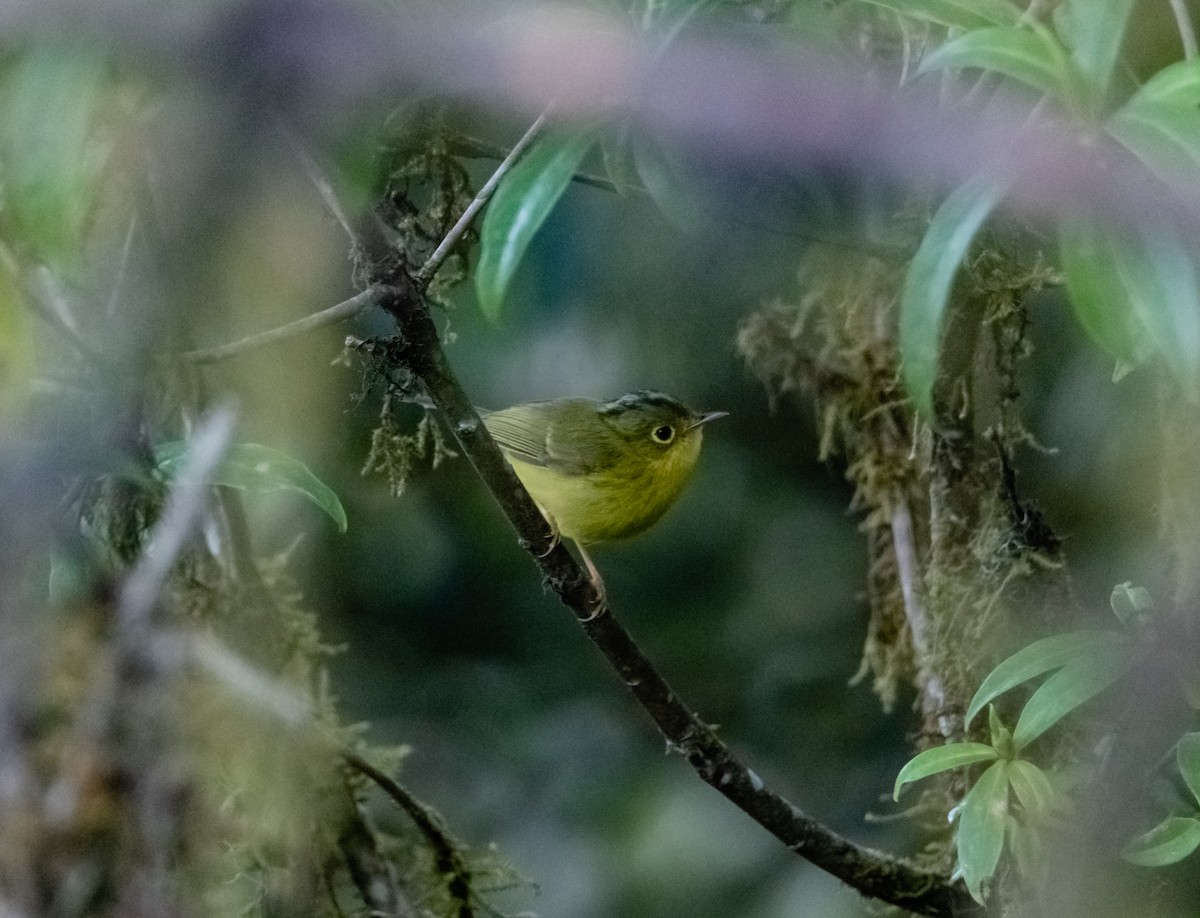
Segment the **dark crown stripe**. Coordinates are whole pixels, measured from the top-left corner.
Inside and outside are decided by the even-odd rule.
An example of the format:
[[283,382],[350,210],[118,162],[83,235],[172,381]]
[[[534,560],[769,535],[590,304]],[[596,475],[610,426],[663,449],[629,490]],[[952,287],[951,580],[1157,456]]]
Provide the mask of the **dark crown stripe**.
[[639,390],[603,404],[600,409],[601,414],[617,414],[636,407],[656,406],[683,410],[683,406],[675,399],[664,393],[652,390]]

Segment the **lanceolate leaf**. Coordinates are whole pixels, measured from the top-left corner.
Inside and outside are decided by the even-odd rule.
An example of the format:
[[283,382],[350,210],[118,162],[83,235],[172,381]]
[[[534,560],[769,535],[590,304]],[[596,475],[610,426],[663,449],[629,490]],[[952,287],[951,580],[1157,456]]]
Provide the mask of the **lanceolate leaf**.
[[1180,740],[1176,750],[1177,764],[1184,780],[1199,804],[1200,802],[1200,732],[1185,734]]
[[1057,31],[1071,51],[1071,57],[1088,84],[1094,102],[1102,103],[1107,93],[1111,77],[1123,39],[1133,0],[1068,0],[1055,9],[1054,20]]
[[1134,93],[1130,100],[1131,105],[1167,106],[1186,109],[1194,109],[1200,105],[1200,59],[1195,59],[1176,62],[1166,67],[1156,73]]
[[1193,249],[1184,243],[1180,232],[1166,215],[1147,216],[1140,224],[1123,237],[1124,244],[1115,249],[1117,270],[1136,314],[1154,346],[1163,356],[1168,367],[1189,391],[1194,391],[1200,380],[1200,283]]
[[476,291],[481,310],[492,320],[498,319],[508,287],[533,237],[541,227],[568,185],[595,139],[592,131],[573,131],[547,135],[536,142],[499,185],[487,209],[481,232],[480,253],[475,279]]
[[1032,29],[1001,27],[975,29],[938,47],[921,63],[918,73],[926,73],[946,69],[979,69],[998,73],[1066,103],[1073,108],[1078,107],[1084,92],[1082,79],[1066,51],[1050,31],[1036,24]]
[[1003,196],[1003,187],[991,177],[976,177],[960,187],[947,198],[935,215],[908,270],[900,303],[899,340],[903,375],[906,387],[919,412],[929,420],[933,415],[932,395],[936,377],[943,321],[952,285],[960,265],[981,225]]
[[973,898],[983,904],[982,882],[993,875],[1002,852],[1008,813],[1008,762],[998,761],[985,771],[963,800],[957,834],[957,846],[959,866],[968,889]]
[[1036,819],[1042,817],[1053,807],[1055,796],[1053,786],[1043,771],[1031,762],[1023,759],[1017,759],[1010,762],[1008,774],[1010,783],[1017,798],[1032,818]]
[[963,742],[950,744],[923,751],[907,763],[898,774],[894,788],[894,799],[898,799],[900,792],[904,785],[934,774],[983,761],[995,760],[998,756],[997,750],[988,745],[974,742]]
[[1016,25],[1022,14],[1022,10],[1007,0],[865,0],[870,3],[890,9],[901,15],[965,31],[993,25]]
[[1105,631],[1077,631],[1041,639],[1021,649],[996,666],[979,687],[968,708],[966,719],[967,726],[984,706],[1004,692],[1035,677],[1075,661],[1086,661],[1113,648],[1129,648],[1130,640],[1120,633]]
[[[337,495],[298,460],[279,451],[259,444],[243,443],[231,447],[214,474],[212,483],[260,494],[281,491],[292,491],[304,496],[334,520],[341,532],[347,531],[347,519],[344,509]],[[175,441],[163,444],[155,450],[156,465],[166,477],[174,477],[187,460],[188,446],[186,442]]]
[[1015,747],[1019,751],[1052,727],[1065,716],[1121,678],[1131,668],[1133,657],[1126,646],[1098,649],[1068,664],[1046,680],[1033,694],[1023,709],[1013,735]]
[[1115,249],[1121,243],[1113,238],[1108,228],[1095,217],[1068,215],[1059,222],[1059,254],[1066,287],[1075,316],[1088,335],[1105,351],[1123,363],[1132,366],[1141,362],[1151,350],[1147,335],[1134,311],[1117,268]]
[[1156,867],[1176,863],[1189,855],[1200,846],[1200,821],[1194,818],[1177,816],[1168,818],[1153,829],[1136,839],[1128,845],[1122,855],[1127,861],[1142,866]]
[[1108,133],[1129,150],[1153,173],[1165,182],[1193,190],[1200,181],[1200,110],[1185,109],[1175,105],[1145,102],[1131,102],[1116,112],[1105,125]]

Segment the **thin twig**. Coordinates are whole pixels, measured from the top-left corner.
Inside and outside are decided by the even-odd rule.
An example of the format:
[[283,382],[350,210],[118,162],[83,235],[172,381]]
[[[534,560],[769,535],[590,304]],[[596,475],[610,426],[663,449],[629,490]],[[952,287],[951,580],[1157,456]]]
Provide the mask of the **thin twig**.
[[1196,58],[1198,53],[1196,32],[1188,9],[1185,0],[1169,0],[1175,18],[1183,47],[1185,60],[1192,60]]
[[[472,159],[485,159],[502,160],[508,156],[510,151],[504,148],[470,136],[459,136],[449,140],[449,151],[457,157]],[[580,184],[611,192],[619,193],[619,187],[611,178],[586,172],[577,172],[572,175],[571,181]],[[629,191],[645,192],[641,185],[631,185]]]
[[932,658],[929,647],[926,614],[920,590],[920,567],[916,549],[912,518],[907,502],[900,500],[892,513],[891,522],[892,545],[900,582],[902,598],[919,672],[922,708],[926,714],[936,719],[943,736],[949,737],[954,733],[955,725],[946,714],[946,693],[940,674],[932,668]]
[[478,213],[490,199],[502,178],[508,173],[536,138],[548,119],[549,107],[534,122],[501,162],[429,258],[412,278],[418,289],[424,290],[474,220]]
[[352,768],[367,777],[389,796],[410,818],[427,841],[434,854],[437,869],[444,875],[449,877],[448,890],[458,905],[457,918],[472,918],[473,912],[471,905],[471,873],[457,847],[424,806],[395,780],[355,753],[346,750],[341,753],[344,761]]
[[283,133],[297,158],[317,190],[327,208],[342,227],[352,243],[357,243],[357,235],[345,213],[333,189],[332,184],[315,159],[291,130],[284,128]]
[[220,361],[241,355],[352,317],[370,306],[379,304],[381,296],[379,287],[369,287],[353,297],[326,309],[290,323],[228,344],[188,351],[178,355],[180,359],[195,364],[206,364]]
[[210,480],[230,441],[236,416],[230,408],[219,408],[198,424],[191,439],[187,462],[169,494],[161,516],[152,531],[147,548],[121,588],[118,604],[120,631],[127,641],[139,642],[150,624],[162,589],[180,553],[199,524]]

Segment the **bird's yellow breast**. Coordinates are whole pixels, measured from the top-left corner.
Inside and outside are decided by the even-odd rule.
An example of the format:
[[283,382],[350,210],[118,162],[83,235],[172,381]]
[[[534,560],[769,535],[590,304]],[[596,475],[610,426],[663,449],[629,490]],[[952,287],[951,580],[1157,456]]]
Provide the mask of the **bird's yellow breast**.
[[562,536],[587,544],[631,537],[653,525],[679,497],[692,475],[700,452],[702,432],[697,428],[650,459],[634,457],[598,472],[574,475],[526,463],[510,454],[508,458],[519,478]]

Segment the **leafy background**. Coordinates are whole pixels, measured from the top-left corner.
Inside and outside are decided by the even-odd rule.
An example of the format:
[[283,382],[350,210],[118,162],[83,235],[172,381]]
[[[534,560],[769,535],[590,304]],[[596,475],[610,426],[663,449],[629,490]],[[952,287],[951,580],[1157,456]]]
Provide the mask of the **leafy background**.
[[[907,694],[885,715],[867,682],[856,683],[865,627],[865,545],[840,461],[817,462],[820,429],[811,407],[793,396],[768,393],[747,369],[735,343],[740,322],[763,305],[804,296],[798,266],[816,253],[855,252],[863,226],[890,216],[911,187],[826,161],[769,171],[649,134],[627,139],[626,165],[647,188],[643,194],[569,184],[528,247],[502,299],[462,284],[443,290],[451,360],[475,401],[486,408],[572,393],[608,398],[641,387],[665,389],[697,408],[730,411],[711,431],[691,490],[661,525],[635,542],[595,551],[614,604],[681,695],[769,780],[847,836],[894,851],[919,846],[917,826],[884,818],[902,810],[889,797],[916,725]],[[371,738],[411,746],[401,774],[471,846],[491,844],[530,881],[496,895],[505,908],[573,918],[613,915],[772,916],[869,914],[869,905],[784,850],[705,788],[668,751],[549,595],[465,461],[416,469],[398,500],[381,477],[360,474],[379,406],[357,361],[343,359],[341,326],[205,370],[205,386],[236,399],[240,442],[262,444],[299,459],[341,497],[347,531],[292,494],[251,495],[251,526],[261,553],[288,552],[326,641],[342,648],[330,664],[344,718],[365,720]],[[69,292],[78,284],[121,294],[74,314],[84,340],[119,354],[160,322],[197,345],[225,342],[321,309],[352,293],[346,242],[293,149],[250,108],[241,112],[185,72],[150,90],[136,74],[156,60],[109,63],[91,48],[56,44],[27,53],[14,39],[4,75],[5,237],[21,260],[48,264]],[[1021,485],[1066,539],[1076,597],[1102,621],[1114,582],[1132,579],[1162,594],[1172,571],[1158,548],[1159,380],[1146,367],[1112,378],[1157,353],[1184,380],[1197,373],[1194,298],[1142,308],[1140,332],[1114,322],[1109,290],[1131,278],[1151,287],[1187,273],[1192,241],[1170,224],[1129,240],[1114,229],[1097,233],[1089,215],[1065,214],[1042,232],[1046,250],[1064,238],[1066,281],[1028,304],[1033,353],[1021,366],[1022,408],[1034,440],[1020,455]],[[76,430],[118,415],[119,383],[95,401],[42,398],[74,362],[55,317],[33,316],[6,261],[0,291],[4,384],[0,399],[6,456],[58,428]],[[991,185],[953,188],[933,220],[926,278],[910,272],[901,328],[909,336],[907,381],[919,404],[931,401],[941,306],[967,242],[948,248],[945,239],[997,201]],[[859,4],[723,4],[689,28],[828,54],[848,25],[866,20],[890,36],[896,20]],[[401,100],[384,99],[353,115],[334,110],[310,140],[348,209],[366,200],[386,123]],[[1001,72],[1094,116],[1107,92],[1046,63],[1046,36],[1031,32]],[[1125,49],[1136,74],[1147,74],[1180,55],[1165,4],[1113,4],[1137,21]],[[530,119],[465,105],[450,110],[454,127],[504,149]],[[925,60],[923,70],[1000,61],[997,33],[979,30]],[[171,253],[166,266],[121,273],[124,238]],[[388,331],[389,319],[368,312],[349,329],[361,337]],[[584,172],[617,175],[596,146],[580,162]],[[1137,111],[1129,109],[1118,137],[1139,153]],[[157,225],[128,205],[141,194],[154,200]],[[495,161],[470,160],[469,177],[478,188]],[[1143,269],[1147,256],[1184,249],[1183,257]],[[1105,265],[1116,265],[1116,282],[1087,287]],[[124,169],[147,176],[146,187],[110,179]],[[651,4],[667,24],[684,4]]]

